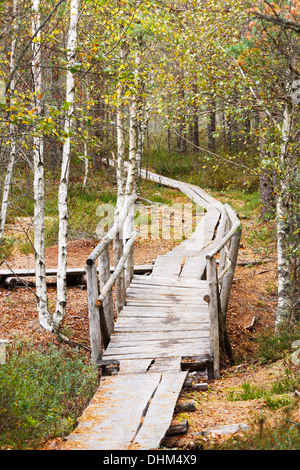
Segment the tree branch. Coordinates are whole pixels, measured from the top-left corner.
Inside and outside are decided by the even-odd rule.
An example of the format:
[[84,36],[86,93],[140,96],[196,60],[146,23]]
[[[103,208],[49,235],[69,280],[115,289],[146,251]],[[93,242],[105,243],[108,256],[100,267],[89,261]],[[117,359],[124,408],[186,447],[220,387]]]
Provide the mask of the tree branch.
[[16,60],[15,65],[9,76],[8,81],[6,85],[6,95],[10,88],[11,82],[18,67],[20,63],[20,62],[30,47],[34,39],[47,23],[60,5],[67,0],[59,0],[52,10],[41,24],[40,26],[31,37],[29,41],[21,53],[18,59]]
[[281,26],[285,28],[290,29],[297,33],[298,34],[300,34],[300,24],[297,23],[292,21],[287,20],[284,18],[280,16],[272,16],[263,14],[258,12],[254,12],[254,16],[257,18],[265,20]]

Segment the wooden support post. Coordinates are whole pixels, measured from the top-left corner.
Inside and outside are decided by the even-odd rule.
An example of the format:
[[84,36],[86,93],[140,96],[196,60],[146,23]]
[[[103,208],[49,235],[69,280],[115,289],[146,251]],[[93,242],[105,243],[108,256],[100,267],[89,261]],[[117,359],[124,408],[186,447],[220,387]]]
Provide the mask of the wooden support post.
[[231,266],[227,272],[224,276],[222,284],[222,288],[220,296],[222,316],[226,315],[227,306],[232,285],[236,264],[241,235],[242,230],[241,226],[235,233],[232,238],[230,247],[229,258],[231,262]]
[[126,288],[128,288],[132,280],[134,272],[134,245],[131,246],[127,262],[126,273],[127,273],[126,278]]
[[[110,337],[113,332],[114,328],[114,308],[112,294],[111,289],[105,298],[102,304],[102,308],[100,312],[100,320],[101,328],[103,343],[104,348],[106,348],[110,340]],[[104,287],[110,277],[110,262],[109,243],[99,257],[99,270],[100,292]]]
[[99,308],[96,304],[96,300],[98,299],[99,295],[99,288],[97,268],[94,263],[86,266],[87,285],[88,303],[89,320],[90,334],[91,356],[91,361],[96,364],[100,361],[102,356],[101,351],[101,337],[100,316],[100,312]]
[[[124,267],[123,269],[118,277],[115,282],[116,307],[117,314],[119,314],[125,304],[126,300],[125,277]],[[118,234],[113,242],[114,264],[116,267],[120,260],[123,255],[123,240]]]
[[219,340],[219,310],[218,289],[217,270],[216,265],[216,261],[214,257],[207,257],[207,278],[209,293],[209,303],[208,301],[210,320],[210,337],[211,351],[213,358],[213,364],[214,378],[217,379],[220,377]]
[[[227,255],[227,245],[225,245],[220,251],[219,261],[218,276],[222,272],[225,267],[226,263]],[[226,211],[224,210],[222,214],[223,220],[222,234],[222,238],[226,236],[226,235],[230,230],[231,226],[230,228],[231,223]]]
[[[129,286],[131,282],[133,276],[134,270],[134,247],[133,244],[129,252],[125,267],[125,288],[127,289]],[[123,228],[123,233],[124,245],[128,242],[134,229],[134,204],[129,210],[127,218],[125,221]]]
[[228,270],[225,274],[222,281],[222,288],[220,294],[220,313],[221,321],[224,326],[223,332],[224,334],[224,347],[227,355],[229,359],[232,364],[234,363],[234,356],[230,341],[228,335],[226,324],[226,315],[228,303],[233,281],[236,264],[242,229],[241,230],[241,226],[236,232],[231,240],[231,244],[230,248],[229,257],[231,264]]

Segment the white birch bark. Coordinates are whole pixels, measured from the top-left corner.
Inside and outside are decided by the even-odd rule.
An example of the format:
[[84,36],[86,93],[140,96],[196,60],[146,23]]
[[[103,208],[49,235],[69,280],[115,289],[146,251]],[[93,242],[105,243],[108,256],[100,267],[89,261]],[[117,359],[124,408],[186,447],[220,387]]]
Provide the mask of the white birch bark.
[[[48,330],[52,330],[52,326],[49,311],[46,281],[45,260],[45,192],[44,167],[43,144],[43,137],[40,135],[35,135],[33,139],[34,182],[34,239],[35,261],[36,287],[37,305],[40,325]],[[41,54],[41,36],[39,32],[36,36],[36,41],[32,43],[32,70],[34,87],[36,115],[41,117],[42,113],[42,77]],[[39,29],[40,23],[39,0],[32,0],[32,29],[34,34]]]
[[63,147],[61,174],[58,196],[59,224],[58,251],[57,291],[57,299],[56,310],[53,316],[53,322],[55,330],[57,330],[64,318],[66,310],[67,295],[66,282],[67,256],[68,215],[68,206],[67,202],[68,192],[69,172],[71,148],[71,140],[70,135],[72,124],[72,115],[74,111],[74,91],[75,83],[73,74],[71,70],[75,55],[77,36],[77,26],[78,20],[79,0],[70,0],[70,20],[67,47],[67,57],[68,69],[66,79],[66,101],[69,107],[66,112],[64,128],[66,135],[65,141]]
[[[16,135],[15,137],[16,126],[10,122],[9,129],[10,151],[4,184],[3,190],[0,219],[0,241],[2,238],[5,226],[6,217],[7,209],[8,205],[9,193],[13,171],[14,164],[16,151]],[[15,58],[16,38],[14,36],[11,44],[10,67],[10,75],[14,69],[15,63]],[[18,0],[14,0],[13,7],[13,14],[14,18],[13,27],[13,33],[16,33],[16,26],[17,4]],[[14,78],[12,78],[9,91],[11,97],[13,95],[15,87],[15,82]]]
[[89,166],[88,151],[88,143],[86,138],[84,141],[84,166],[85,170],[84,171],[83,188],[86,188],[88,175]]
[[[85,138],[84,139],[84,173],[83,184],[83,188],[87,188],[86,187],[88,177],[89,167],[88,148],[88,130],[86,127],[86,132],[87,134]],[[90,101],[89,100],[89,96],[88,91],[86,86],[84,85],[85,94],[86,102]]]
[[[120,79],[117,86],[117,97],[118,101],[116,113],[117,135],[117,166],[116,170],[117,186],[117,194],[116,217],[121,209],[124,203],[126,181],[125,176],[124,166],[125,156],[125,148],[124,125],[124,105],[123,101],[124,89],[124,85]],[[121,50],[121,62],[123,66],[126,54],[126,49],[124,45],[122,45]]]
[[288,144],[290,139],[292,124],[292,117],[293,107],[291,103],[286,103],[283,116],[282,129],[281,166],[283,174],[280,179],[276,204],[277,214],[277,246],[278,268],[278,295],[277,314],[276,319],[277,323],[289,318],[289,314],[291,310],[291,296],[289,295],[290,281],[290,265],[288,257],[288,241],[287,243],[288,233],[287,221],[288,215],[288,188],[285,179],[285,175],[287,174],[289,165],[287,164],[288,154]]

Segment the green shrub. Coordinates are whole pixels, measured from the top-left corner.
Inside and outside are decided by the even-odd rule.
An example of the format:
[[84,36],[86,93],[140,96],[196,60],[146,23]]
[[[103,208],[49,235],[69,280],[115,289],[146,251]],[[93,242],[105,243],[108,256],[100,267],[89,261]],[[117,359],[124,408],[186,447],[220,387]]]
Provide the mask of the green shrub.
[[7,363],[0,366],[0,448],[25,449],[36,449],[42,442],[51,437],[60,436],[70,433],[75,426],[77,419],[98,385],[98,372],[76,351],[68,351],[52,346],[46,351],[35,350],[29,343],[20,343],[13,348],[9,355]]
[[217,446],[218,450],[299,450],[300,446],[300,434],[299,423],[293,421],[285,418],[280,419],[273,425],[266,424],[265,420],[262,418],[251,426],[251,431],[239,436],[233,436],[225,441],[221,446]]
[[12,253],[14,245],[14,244],[16,240],[14,237],[2,237],[2,239],[0,241],[0,259],[4,259],[9,257]]
[[258,345],[257,358],[262,363],[272,362],[283,358],[285,354],[291,352],[292,344],[295,341],[300,339],[300,322],[292,324],[290,322],[279,324],[276,328],[276,330],[272,329],[267,329],[258,336],[256,340]]

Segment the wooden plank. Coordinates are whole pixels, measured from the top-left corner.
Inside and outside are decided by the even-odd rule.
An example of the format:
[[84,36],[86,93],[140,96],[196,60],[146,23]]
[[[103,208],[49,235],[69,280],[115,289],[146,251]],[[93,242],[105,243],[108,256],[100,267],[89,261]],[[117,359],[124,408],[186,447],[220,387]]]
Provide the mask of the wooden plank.
[[[183,329],[188,329],[188,325],[192,324],[198,326],[200,325],[200,322],[209,323],[209,316],[207,315],[203,316],[199,315],[198,317],[192,316],[185,318],[179,315],[171,314],[164,317],[155,317],[147,316],[149,317],[125,316],[120,315],[115,325],[115,329],[123,325],[130,325],[134,328],[140,326],[147,326],[146,331],[150,330],[152,326],[158,325],[168,327],[175,324],[183,325],[183,328],[185,324],[187,327]],[[139,320],[136,319],[139,318]]]
[[142,319],[153,318],[160,319],[160,322],[165,319],[180,318],[187,322],[191,321],[195,321],[199,323],[205,321],[203,322],[208,322],[209,316],[207,306],[207,312],[202,312],[198,310],[192,311],[183,311],[180,309],[175,310],[174,308],[167,312],[162,309],[145,308],[141,309],[136,307],[135,311],[133,307],[127,310],[120,313],[119,318],[129,318]]
[[143,374],[147,372],[147,370],[150,368],[152,361],[151,357],[147,359],[125,359],[120,361],[120,365],[119,374]]
[[210,353],[210,342],[209,337],[205,338],[201,338],[201,341],[197,340],[187,340],[184,342],[179,341],[178,344],[174,340],[171,344],[167,342],[154,342],[148,346],[144,345],[140,346],[132,346],[120,348],[108,347],[103,356],[104,359],[112,358],[117,359],[128,358],[148,358],[176,356],[199,355],[206,353]]
[[170,286],[162,284],[156,283],[158,284],[135,283],[131,283],[130,287],[128,288],[127,292],[130,293],[135,291],[138,292],[142,290],[149,291],[149,290],[154,291],[153,287],[155,286],[155,292],[160,293],[164,292],[169,293],[175,293],[177,292],[182,294],[186,294],[189,292],[197,293],[202,291],[207,288],[207,284],[205,281],[200,285],[189,285],[191,286],[183,285],[177,285],[175,284]]
[[170,371],[180,372],[181,370],[181,357],[179,356],[176,356],[172,357],[159,357],[154,359],[148,371],[148,373],[161,372],[159,373],[166,372],[172,372]]
[[[167,331],[172,331],[177,330],[180,328],[184,330],[194,330],[199,331],[199,322],[190,322],[185,324],[177,322],[172,324],[164,324],[160,322],[152,322],[149,326],[147,323],[143,324],[136,325],[136,322],[130,324],[129,322],[121,325],[117,325],[114,332],[137,332],[144,331],[148,332]],[[209,328],[209,324],[206,322],[207,328]]]
[[187,374],[184,372],[164,372],[161,381],[151,401],[142,425],[130,447],[130,449],[145,450],[157,449],[170,426],[173,417],[174,409]]
[[152,396],[159,384],[161,378],[161,374],[127,374],[108,377],[104,377],[101,381],[100,386],[90,403],[79,419],[79,424],[73,433],[68,436],[67,440],[62,446],[64,450],[127,450],[133,440],[140,426],[144,411],[147,407]]
[[110,343],[110,347],[115,346],[121,346],[128,343],[132,344],[136,344],[147,343],[153,341],[164,341],[168,340],[169,341],[175,339],[182,339],[182,340],[194,338],[200,338],[208,335],[208,328],[203,328],[203,329],[187,331],[180,331],[182,330],[172,332],[168,331],[163,331],[156,333],[153,337],[149,337],[149,332],[133,332],[129,334],[127,333],[119,333],[112,335]]
[[181,277],[175,278],[169,278],[166,276],[155,276],[152,274],[148,276],[134,275],[131,285],[133,286],[136,284],[142,285],[144,284],[156,286],[177,286],[189,288],[206,286],[206,281],[202,280],[197,280],[193,279],[189,280],[180,278]]
[[196,302],[203,297],[203,295],[209,290],[204,289],[197,291],[192,291],[183,293],[179,292],[177,293],[173,291],[167,292],[159,292],[159,290],[153,289],[152,293],[150,289],[147,290],[131,291],[128,295],[128,301],[140,300],[144,299],[145,300],[150,299],[173,301],[174,305],[178,302],[182,302],[187,304],[196,301]]

